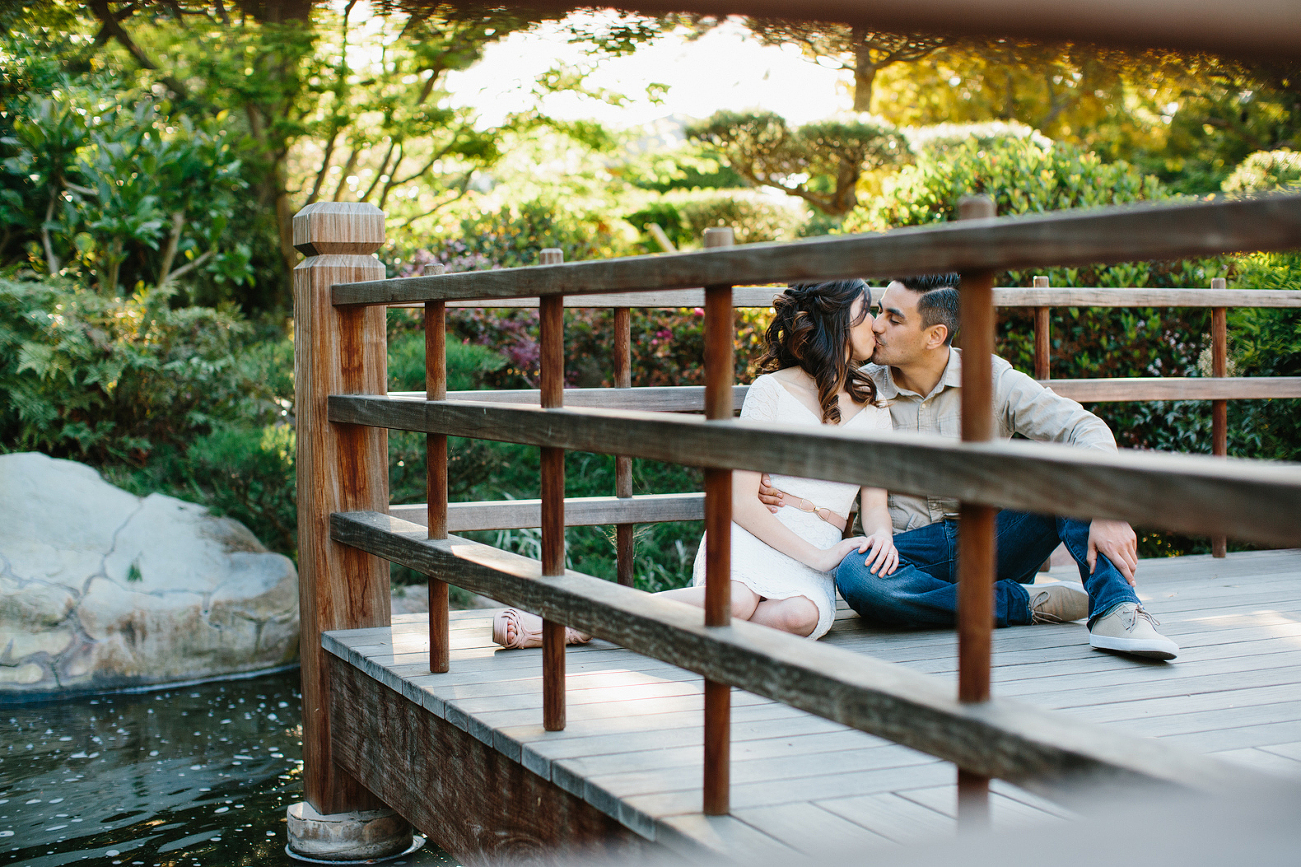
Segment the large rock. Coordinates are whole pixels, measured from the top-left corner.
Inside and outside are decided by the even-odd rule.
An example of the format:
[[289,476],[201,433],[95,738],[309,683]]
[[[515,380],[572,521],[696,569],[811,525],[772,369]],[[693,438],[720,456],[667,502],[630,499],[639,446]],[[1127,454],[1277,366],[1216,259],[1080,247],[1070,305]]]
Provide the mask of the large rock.
[[245,526],[233,520],[213,516],[203,507],[158,494],[141,498],[109,485],[90,467],[33,453],[0,455],[0,698],[101,690],[196,679],[269,669],[295,660],[299,632],[297,573],[288,557],[268,552]]

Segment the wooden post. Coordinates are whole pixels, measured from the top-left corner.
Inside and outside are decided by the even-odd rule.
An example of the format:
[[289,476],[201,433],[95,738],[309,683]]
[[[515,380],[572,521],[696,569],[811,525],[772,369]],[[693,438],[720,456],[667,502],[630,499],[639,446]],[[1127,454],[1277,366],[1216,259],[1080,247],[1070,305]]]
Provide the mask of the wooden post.
[[331,693],[320,636],[326,630],[387,626],[390,622],[389,565],[381,559],[330,540],[329,515],[334,512],[365,510],[385,512],[388,506],[387,430],[380,428],[329,423],[326,398],[331,394],[382,394],[386,392],[386,310],[383,306],[335,308],[329,294],[333,284],[384,279],[384,268],[373,255],[384,242],[384,213],[371,204],[330,202],[309,205],[293,217],[293,246],[308,257],[293,272],[297,425],[297,491],[303,735],[303,779],[305,800],[321,815],[380,808],[383,804],[333,762],[329,724]]
[[[1212,311],[1212,377],[1223,377],[1227,376],[1227,311],[1225,307],[1214,307]],[[1214,456],[1227,457],[1227,400],[1214,400],[1212,404],[1213,437],[1212,450]],[[1214,558],[1223,558],[1227,556],[1227,538],[1222,535],[1212,536],[1212,553]],[[1223,278],[1212,278],[1211,290],[1223,290],[1227,288],[1227,281]]]
[[[442,434],[427,434],[427,517],[428,539],[447,539],[448,477],[448,437]],[[444,300],[425,302],[424,314],[427,400],[446,400],[446,306]],[[430,672],[447,673],[450,667],[449,591],[446,581],[430,577],[428,581],[430,660]],[[441,263],[424,266],[423,276],[441,275],[446,269]]]
[[[565,541],[564,508],[565,484],[564,449],[541,448],[541,560],[543,576],[563,576],[565,569]],[[540,400],[542,408],[559,408],[563,405],[564,363],[563,332],[563,295],[541,297],[539,306],[540,346]],[[544,729],[548,731],[564,730],[566,723],[565,686],[565,624],[543,620],[543,699]],[[555,265],[563,262],[563,253],[560,249],[550,248],[541,251],[540,265]]]
[[[631,388],[631,339],[630,308],[621,307],[614,310],[614,387],[619,388]],[[620,585],[632,587],[634,583],[634,560],[635,552],[634,533],[635,525],[630,523],[616,524],[617,581]],[[616,477],[615,482],[615,496],[621,498],[631,498],[633,494],[631,458],[626,456],[615,456]]]
[[[964,502],[959,505],[959,586],[958,591],[959,701],[975,704],[989,700],[995,569],[995,508]],[[961,399],[961,430],[963,442],[983,442],[992,439],[995,430],[992,406],[992,362],[994,330],[993,271],[963,273],[961,279],[961,325],[964,336]],[[988,821],[988,779],[958,769],[959,822],[967,826],[983,824]],[[994,202],[986,196],[964,198],[959,205],[959,219],[991,218],[995,215]]]
[[[708,627],[730,625],[730,546],[732,515],[732,474],[731,470],[705,469],[706,513],[706,583],[705,622]],[[733,413],[732,393],[734,332],[734,311],[731,285],[705,287],[705,417],[710,420],[731,420]],[[708,815],[726,815],[730,810],[730,686],[705,679],[703,812]],[[727,247],[733,245],[733,231],[729,228],[713,228],[705,230],[705,248]]]
[[[1035,348],[1034,352],[1035,378],[1039,380],[1046,380],[1050,378],[1050,331],[1049,308],[1045,306],[1037,306],[1035,310]],[[1049,285],[1049,278],[1045,276],[1037,276],[1033,278],[1033,287],[1047,289]]]

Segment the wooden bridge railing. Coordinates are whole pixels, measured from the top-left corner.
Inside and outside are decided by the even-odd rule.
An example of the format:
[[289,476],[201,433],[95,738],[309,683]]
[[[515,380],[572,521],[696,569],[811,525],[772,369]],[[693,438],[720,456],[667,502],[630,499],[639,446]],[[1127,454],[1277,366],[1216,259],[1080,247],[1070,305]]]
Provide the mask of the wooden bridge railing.
[[[295,241],[310,257],[296,272],[298,355],[301,588],[304,617],[304,745],[306,795],[322,813],[359,808],[367,797],[347,776],[359,770],[331,749],[328,726],[329,683],[319,659],[319,631],[387,622],[387,572],[373,555],[415,568],[437,582],[449,582],[544,616],[544,717],[548,728],[563,726],[563,624],[704,675],[708,687],[704,806],[709,813],[727,812],[727,700],[733,685],[957,763],[964,794],[979,793],[990,776],[1043,790],[1068,778],[1153,779],[1202,788],[1233,784],[1240,774],[1216,761],[988,697],[990,618],[981,616],[992,590],[992,559],[963,552],[961,625],[960,695],[929,676],[743,622],[725,622],[731,487],[721,483],[734,469],[762,470],[956,498],[964,502],[964,538],[990,546],[981,510],[1009,508],[1084,518],[1107,517],[1167,530],[1230,536],[1280,547],[1301,544],[1301,467],[1152,453],[1102,454],[1047,444],[988,441],[988,432],[964,426],[964,443],[928,436],[852,435],[833,428],[811,432],[732,420],[731,347],[732,284],[961,270],[968,352],[978,356],[992,346],[992,271],[1301,247],[1301,196],[1228,203],[1134,208],[1017,219],[987,219],[892,233],[709,250],[693,253],[390,280],[369,279],[377,267],[368,256],[382,241],[382,213],[359,206],[342,215],[335,205],[310,206],[295,219]],[[543,498],[519,525],[544,526],[542,563],[452,536],[456,512],[446,503],[445,466],[431,464],[427,530],[386,505],[385,428],[428,433],[431,459],[450,435],[536,445],[553,455],[572,449],[702,466],[710,475],[704,500],[709,534],[706,612],[563,569],[564,481],[544,458]],[[559,313],[567,298],[701,287],[707,288],[706,418],[561,404],[577,396],[560,390]],[[449,303],[541,297],[544,383],[539,403],[453,399],[442,380],[441,315]],[[413,302],[427,305],[427,395],[385,395],[382,306]],[[447,614],[431,605],[431,671],[447,670]],[[664,503],[636,498],[609,506],[625,523]],[[988,371],[964,364],[963,397],[988,391]],[[963,799],[964,816],[982,812],[980,797]],[[965,404],[967,419],[982,414]]]
[[[1060,394],[1082,403],[1178,400],[1209,400],[1213,405],[1212,455],[1227,456],[1227,404],[1228,400],[1301,398],[1301,377],[1227,377],[1227,310],[1231,308],[1301,308],[1301,292],[1286,290],[1228,290],[1224,278],[1214,278],[1209,289],[1083,288],[1049,288],[1046,277],[1035,277],[1034,288],[994,287],[994,307],[1034,309],[1034,377]],[[1063,307],[1212,308],[1212,375],[1208,377],[1122,377],[1078,379],[1051,379],[1050,309]],[[660,309],[703,306],[704,290],[671,291],[565,297],[566,308],[614,307],[615,388],[566,389],[564,396],[568,406],[670,412],[701,412],[705,403],[703,386],[630,387],[629,308]],[[618,497],[566,499],[566,523],[570,526],[617,524],[618,575],[620,583],[632,586],[632,524],[704,519],[704,497],[697,493],[632,497],[629,459],[621,457],[616,469]],[[449,504],[449,530],[459,532],[540,526],[540,500]],[[538,389],[455,391],[445,395],[452,400],[541,405]],[[734,287],[733,302],[736,308],[769,308],[780,287]],[[537,297],[454,302],[450,307],[503,308],[538,307]],[[426,505],[393,505],[389,513],[425,525]],[[737,385],[732,388],[733,410],[739,412],[749,386]],[[1227,553],[1225,536],[1212,536],[1213,555],[1221,558]],[[410,307],[423,305],[400,303],[389,306]]]

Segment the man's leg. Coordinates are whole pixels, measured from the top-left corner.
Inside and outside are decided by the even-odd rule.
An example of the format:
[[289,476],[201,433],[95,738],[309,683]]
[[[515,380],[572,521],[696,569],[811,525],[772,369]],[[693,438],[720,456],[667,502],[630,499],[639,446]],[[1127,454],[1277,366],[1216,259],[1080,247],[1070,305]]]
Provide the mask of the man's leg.
[[1139,603],[1138,597],[1126,579],[1107,557],[1100,554],[1096,558],[1094,570],[1090,573],[1087,559],[1090,522],[1077,519],[1059,517],[1054,519],[1058,535],[1077,564],[1083,585],[1089,596],[1089,626],[1093,625],[1098,618],[1122,603]]
[[1090,572],[1087,559],[1090,522],[1069,518],[1039,516],[1005,511],[999,514],[998,560],[1000,578],[1011,578],[1026,584],[1032,582],[1038,565],[1059,538],[1076,561],[1088,601],[1088,620],[1091,647],[1149,658],[1172,659],[1178,655],[1178,645],[1155,630],[1156,621],[1143,609],[1133,588],[1108,558],[1100,554],[1096,557],[1094,569]]
[[[893,538],[900,557],[899,567],[892,575],[872,574],[865,564],[866,556],[855,552],[844,558],[836,574],[837,588],[846,602],[868,622],[878,625],[908,628],[953,627],[957,603],[957,521],[943,521],[897,535]],[[1016,581],[998,580],[995,584],[995,623],[998,627],[1032,623],[1028,594]],[[1055,537],[1048,551],[1057,545]]]

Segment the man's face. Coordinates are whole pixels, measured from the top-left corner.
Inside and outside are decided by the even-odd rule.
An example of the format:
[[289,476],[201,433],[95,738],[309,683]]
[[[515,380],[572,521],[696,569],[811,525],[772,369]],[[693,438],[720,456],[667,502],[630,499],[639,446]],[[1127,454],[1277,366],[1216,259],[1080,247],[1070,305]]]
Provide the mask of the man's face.
[[880,301],[880,314],[875,318],[874,331],[876,338],[876,346],[871,360],[878,364],[890,366],[905,366],[921,359],[924,355],[928,336],[922,324],[922,319],[917,307],[920,296],[896,281],[889,284]]

